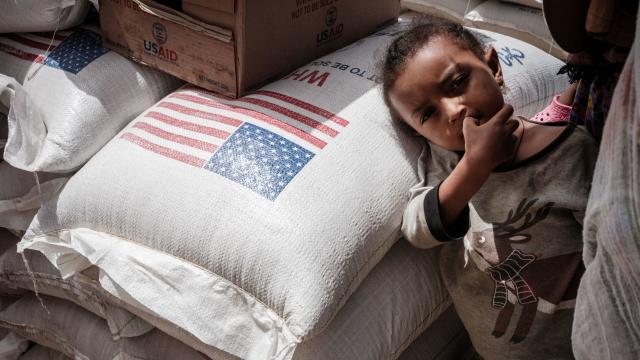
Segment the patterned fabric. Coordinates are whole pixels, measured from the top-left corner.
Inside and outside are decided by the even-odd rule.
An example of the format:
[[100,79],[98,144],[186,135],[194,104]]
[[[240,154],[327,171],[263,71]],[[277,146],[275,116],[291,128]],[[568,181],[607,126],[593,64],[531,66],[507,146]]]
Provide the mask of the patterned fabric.
[[[580,284],[576,305],[572,336],[573,350],[577,359],[640,359],[640,156],[640,113],[638,107],[640,84],[640,41],[637,37],[631,53],[618,82],[611,104],[611,108],[604,130],[592,186],[596,191],[592,191],[589,198],[584,224],[584,260],[586,271]],[[636,27],[640,31],[640,22]]]
[[619,77],[619,72],[614,71],[588,78],[584,78],[580,80],[577,88],[572,110],[570,116],[570,121],[579,125],[585,126],[594,137],[599,140],[601,138],[605,120],[608,114],[614,90]]

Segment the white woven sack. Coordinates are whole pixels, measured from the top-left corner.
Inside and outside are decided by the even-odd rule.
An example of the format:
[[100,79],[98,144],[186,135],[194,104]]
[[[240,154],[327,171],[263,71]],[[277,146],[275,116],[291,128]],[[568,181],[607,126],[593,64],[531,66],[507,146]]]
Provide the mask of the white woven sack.
[[522,5],[542,10],[543,3],[542,0],[501,0],[502,2],[511,3]]
[[560,59],[566,59],[567,53],[558,46],[553,39],[547,26],[543,16],[542,10],[520,5],[507,3],[496,0],[489,0],[471,10],[466,14],[465,19],[474,27],[496,32],[516,38],[531,44]]
[[[374,58],[386,47],[395,32],[406,25],[397,25],[312,63],[253,94],[237,100],[228,100],[190,86],[175,92],[137,118],[69,181],[59,196],[44,206],[19,247],[43,251],[66,277],[94,264],[101,269],[101,285],[129,304],[141,306],[206,343],[246,359],[289,359],[298,342],[308,340],[325,329],[358,285],[397,239],[407,189],[416,181],[417,148],[410,140],[398,138],[375,83]],[[514,77],[506,83],[513,88],[530,84],[527,78]],[[536,100],[553,96],[542,92],[512,100]],[[524,71],[525,67],[514,67],[513,74]]]
[[84,20],[89,10],[90,4],[87,0],[4,0],[0,2],[0,33],[33,32],[41,32],[67,29],[81,24]]
[[465,15],[474,8],[486,1],[487,0],[401,0],[401,6],[406,9],[412,10],[419,13],[427,14],[455,21],[461,23],[465,23]]
[[[65,176],[59,174],[41,173],[37,175],[13,167],[3,160],[0,154],[0,226],[16,230],[26,230],[33,217],[42,203],[52,197],[66,182]],[[21,91],[21,85],[14,79],[4,75],[0,75],[0,115],[7,115],[16,91]],[[8,131],[6,117],[0,116],[0,151],[3,151]]]
[[0,160],[0,227],[16,230],[26,230],[42,203],[53,197],[64,185],[68,177],[60,174],[46,173],[39,173],[37,179],[34,174],[11,166],[5,160]]
[[43,295],[38,298],[32,294],[27,294],[4,310],[0,312],[0,327],[4,327],[27,339],[60,352],[73,359],[84,360],[132,360],[136,359],[155,360],[173,360],[177,359],[204,360],[208,358],[156,329],[144,335],[133,338],[124,338],[114,342],[104,320],[68,301]]
[[508,36],[486,30],[470,29],[485,43],[495,48],[498,54],[504,77],[506,88],[504,96],[506,102],[514,106],[516,114],[527,117],[532,117],[547,106],[551,101],[553,96],[560,93],[569,86],[568,79],[565,75],[556,75],[564,63],[540,49],[525,42]]
[[[118,301],[100,287],[98,281],[90,278],[90,270],[67,279],[63,279],[55,268],[41,253],[33,251],[25,251],[24,257],[16,252],[16,245],[19,239],[0,228],[0,242],[13,245],[0,255],[0,293],[9,291],[13,292],[37,291],[38,293],[56,297],[73,302],[87,310],[105,319],[114,339],[118,339],[122,337],[135,337],[146,333],[154,329],[151,325],[120,307]],[[28,270],[24,262],[29,264]]]
[[430,359],[429,354],[437,354],[462,326],[458,320],[449,326],[431,327],[450,306],[450,299],[440,278],[437,256],[437,251],[425,251],[414,248],[406,240],[400,239],[375,267],[325,330],[316,336],[300,344],[293,357],[294,360],[353,359],[365,360],[396,359],[422,333],[438,338],[442,342],[432,342],[430,347],[423,352],[421,359]]
[[20,86],[14,78],[0,74],[0,162],[3,158],[3,153],[6,143],[8,135],[8,129],[7,116],[9,112],[10,105],[13,98],[15,87]]
[[132,119],[179,85],[177,79],[153,69],[137,64],[101,47],[101,39],[97,28],[82,27],[71,31],[59,32],[49,49],[49,37],[33,34],[16,34],[0,35],[0,72],[12,77],[22,83],[24,87],[15,89],[8,118],[9,126],[9,137],[5,148],[4,159],[16,167],[28,171],[70,172],[81,166],[85,162]]

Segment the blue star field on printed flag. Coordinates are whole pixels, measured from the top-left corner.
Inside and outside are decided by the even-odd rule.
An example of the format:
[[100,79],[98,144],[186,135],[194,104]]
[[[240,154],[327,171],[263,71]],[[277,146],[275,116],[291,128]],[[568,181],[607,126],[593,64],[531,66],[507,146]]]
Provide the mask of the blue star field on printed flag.
[[47,57],[43,63],[48,66],[66,71],[75,74],[79,72],[92,62],[109,51],[101,46],[101,38],[99,34],[89,30],[83,29],[78,29],[54,49]]
[[209,160],[204,168],[242,185],[273,201],[287,185],[313,157],[313,153],[299,146],[283,137],[265,129],[245,122],[220,148]]

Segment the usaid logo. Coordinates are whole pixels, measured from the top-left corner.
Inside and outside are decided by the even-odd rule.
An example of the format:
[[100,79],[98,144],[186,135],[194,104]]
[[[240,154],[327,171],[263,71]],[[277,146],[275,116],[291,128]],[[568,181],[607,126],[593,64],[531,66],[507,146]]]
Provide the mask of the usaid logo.
[[333,6],[329,8],[325,17],[325,23],[327,27],[331,27],[332,26],[336,23],[337,19],[337,7]]
[[164,44],[167,40],[167,33],[166,29],[163,24],[158,23],[154,23],[152,27],[152,35],[158,44]]
[[318,45],[335,39],[341,36],[345,26],[341,23],[336,24],[338,15],[337,9],[335,6],[331,6],[327,11],[325,18],[325,25],[328,27],[316,35],[316,41]]
[[158,23],[154,23],[152,29],[152,34],[154,41],[147,40],[143,39],[145,52],[158,58],[162,60],[174,63],[178,61],[178,55],[175,51],[165,47],[163,45],[167,40],[167,33],[166,29],[162,24]]

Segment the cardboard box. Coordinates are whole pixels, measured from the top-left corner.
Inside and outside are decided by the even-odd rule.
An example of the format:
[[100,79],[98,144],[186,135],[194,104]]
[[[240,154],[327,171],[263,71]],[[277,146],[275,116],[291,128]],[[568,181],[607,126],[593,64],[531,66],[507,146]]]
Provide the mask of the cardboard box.
[[248,90],[283,75],[308,62],[366,36],[384,23],[395,20],[399,14],[399,0],[181,0],[179,11],[149,0],[100,0],[100,15],[104,46],[132,59],[167,72],[194,84],[231,97],[240,97]]

